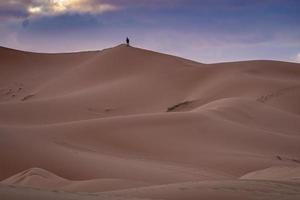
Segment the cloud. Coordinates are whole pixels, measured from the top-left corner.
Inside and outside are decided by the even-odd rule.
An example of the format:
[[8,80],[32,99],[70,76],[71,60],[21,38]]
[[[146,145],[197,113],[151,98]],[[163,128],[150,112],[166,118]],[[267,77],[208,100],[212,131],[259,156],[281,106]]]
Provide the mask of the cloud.
[[29,17],[48,16],[52,16],[65,14],[69,13],[98,14],[106,12],[118,10],[119,6],[107,2],[96,0],[9,0],[5,2],[0,2],[0,19],[24,19]]
[[295,58],[295,61],[299,63],[300,63],[300,53],[298,53]]
[[26,9],[24,2],[21,2],[10,1],[6,2],[0,2],[0,19],[4,20],[17,19],[21,19],[25,18],[29,16],[29,14]]
[[[67,14],[71,13],[84,14],[100,14],[106,12],[114,11],[122,9],[137,7],[150,8],[159,8],[172,7],[178,5],[180,5],[185,1],[181,0],[117,0],[4,0],[0,0],[0,19],[24,19],[30,17],[47,16],[51,16]],[[193,0],[186,0],[190,2],[193,2]]]
[[[41,16],[58,15],[72,13],[96,14],[123,9],[131,8],[144,9],[187,8],[199,9],[196,13],[203,12],[205,13],[212,10],[224,11],[224,9],[231,12],[235,12],[240,9],[249,8],[254,8],[254,11],[257,7],[261,7],[264,5],[269,5],[271,1],[252,0],[251,2],[238,0],[228,0],[224,1],[214,0],[0,0],[0,18],[26,18],[32,16]],[[280,4],[283,0],[274,0],[273,2]],[[293,2],[296,0],[285,0],[285,1]],[[298,2],[294,7],[300,6]]]
[[51,15],[62,14],[71,12],[72,13],[100,13],[117,10],[117,6],[107,3],[102,3],[98,1],[92,0],[33,0],[31,4],[28,5],[27,9],[30,14],[35,15]]

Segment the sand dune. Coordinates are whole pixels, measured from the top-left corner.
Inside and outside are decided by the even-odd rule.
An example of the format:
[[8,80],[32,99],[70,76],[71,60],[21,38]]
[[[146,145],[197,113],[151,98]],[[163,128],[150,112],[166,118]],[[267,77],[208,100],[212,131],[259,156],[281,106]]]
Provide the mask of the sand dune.
[[299,183],[284,182],[248,180],[244,181],[230,180],[232,181],[207,181],[197,182],[181,183],[149,187],[139,188],[135,189],[123,190],[108,193],[115,195],[123,197],[135,197],[155,199],[201,199],[205,199],[228,200],[232,199],[234,200],[245,199],[249,200],[258,199],[282,199],[284,196],[284,199],[298,199],[300,196],[299,187]]
[[27,187],[48,189],[55,190],[71,191],[82,192],[92,192],[107,191],[114,190],[114,188],[123,189],[135,187],[147,186],[148,184],[141,182],[127,180],[117,179],[96,179],[76,181],[69,180],[58,176],[50,172],[43,169],[37,168],[32,168],[21,172],[2,181],[3,184],[10,185],[22,186]]
[[253,179],[260,180],[258,179],[265,180],[289,180],[300,181],[300,167],[298,166],[275,166],[277,167],[272,167],[265,169],[256,171],[246,174],[241,177],[241,179]]
[[271,61],[249,61],[229,63],[207,64],[198,63],[180,58],[122,45],[116,47],[96,52],[61,54],[39,54],[0,48],[0,177],[1,182],[0,195],[8,199],[18,199],[26,195],[33,199],[123,199],[200,199],[300,199],[299,171],[300,161],[300,64]]

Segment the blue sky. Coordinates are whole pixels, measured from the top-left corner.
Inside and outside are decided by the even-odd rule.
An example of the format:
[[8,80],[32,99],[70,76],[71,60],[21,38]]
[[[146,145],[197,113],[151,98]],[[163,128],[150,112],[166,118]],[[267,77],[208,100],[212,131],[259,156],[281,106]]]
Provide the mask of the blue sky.
[[294,0],[155,0],[6,0],[0,2],[0,45],[17,49],[40,52],[63,52],[93,50],[101,49],[120,44],[126,37],[130,37],[133,45],[139,47],[176,55],[206,63],[260,59],[267,59],[300,62],[300,0]]

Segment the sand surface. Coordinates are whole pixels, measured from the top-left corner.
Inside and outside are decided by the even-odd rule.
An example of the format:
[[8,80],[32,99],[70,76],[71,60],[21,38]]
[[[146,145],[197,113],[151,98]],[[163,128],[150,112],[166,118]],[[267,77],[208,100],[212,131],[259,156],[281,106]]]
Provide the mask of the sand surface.
[[116,47],[95,52],[59,54],[44,54],[24,52],[0,47],[0,200],[33,199],[84,200],[97,199],[167,199],[183,199],[187,200],[206,199],[273,199],[300,200],[300,64],[274,61],[248,61],[227,63],[205,64],[137,48],[121,45]]

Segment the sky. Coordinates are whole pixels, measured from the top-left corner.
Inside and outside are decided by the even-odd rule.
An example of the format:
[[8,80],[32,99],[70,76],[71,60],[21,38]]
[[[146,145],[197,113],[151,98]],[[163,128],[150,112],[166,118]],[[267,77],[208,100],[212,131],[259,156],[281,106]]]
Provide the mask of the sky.
[[205,63],[210,63],[246,60],[279,60],[300,63],[300,0],[0,0],[0,46],[29,51],[50,53],[99,50],[117,45],[124,42],[126,37],[130,38],[133,46],[152,50],[183,57]]

